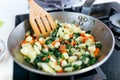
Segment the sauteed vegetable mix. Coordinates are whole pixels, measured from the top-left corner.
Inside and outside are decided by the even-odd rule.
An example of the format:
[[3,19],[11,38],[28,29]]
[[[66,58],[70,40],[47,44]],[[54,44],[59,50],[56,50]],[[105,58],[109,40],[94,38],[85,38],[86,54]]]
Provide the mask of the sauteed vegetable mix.
[[89,66],[94,64],[97,60],[98,55],[100,50],[102,46],[101,42],[100,41],[96,41],[94,37],[91,33],[90,31],[86,31],[81,29],[80,27],[70,23],[61,23],[58,21],[55,22],[57,27],[54,31],[50,33],[50,36],[45,38],[42,35],[38,40],[33,33],[33,36],[29,31],[26,33],[24,41],[21,43],[21,47],[20,51],[22,55],[23,55],[25,60],[30,64],[36,66],[34,67],[40,70],[43,71],[50,73],[55,73],[70,72],[82,69]]

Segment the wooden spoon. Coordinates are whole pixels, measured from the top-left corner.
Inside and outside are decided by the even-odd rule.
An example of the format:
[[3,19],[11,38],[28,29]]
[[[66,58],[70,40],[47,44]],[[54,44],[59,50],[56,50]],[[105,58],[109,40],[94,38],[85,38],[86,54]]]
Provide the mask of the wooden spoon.
[[30,14],[29,18],[31,26],[34,32],[38,39],[41,35],[42,35],[46,37],[47,36],[51,33],[50,32],[56,28],[55,25],[55,24],[50,14],[47,12],[42,8],[33,0],[27,0],[29,1],[30,9]]

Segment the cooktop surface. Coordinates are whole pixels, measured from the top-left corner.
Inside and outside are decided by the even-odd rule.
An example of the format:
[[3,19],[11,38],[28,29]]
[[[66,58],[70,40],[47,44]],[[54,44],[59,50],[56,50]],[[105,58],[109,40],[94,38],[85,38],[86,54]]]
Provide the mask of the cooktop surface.
[[[116,31],[119,31],[119,28],[117,28],[117,29],[116,28],[113,24],[112,25],[110,20],[109,22],[109,18],[113,15],[117,13],[117,14],[120,13],[120,4],[119,4],[115,2],[111,2],[111,3],[100,4],[98,5],[94,5],[91,12],[91,16],[98,18],[100,20],[109,26],[111,30],[112,30],[116,40],[116,45],[114,50],[112,54],[108,60],[101,66],[98,68],[83,74],[79,75],[64,77],[52,77],[36,74],[28,71],[22,68],[14,62],[13,80],[41,80],[43,79],[48,80],[52,79],[57,80],[63,79],[61,80],[120,80],[120,75],[119,77],[120,71],[120,62],[119,64],[120,58],[120,49],[119,45],[120,43],[120,39],[119,41],[120,36],[119,32],[116,32],[114,29],[118,30]],[[18,15],[16,16],[16,20],[15,24],[16,26],[20,23],[26,19],[28,19],[29,15],[30,14],[25,14],[23,15]],[[81,8],[79,7],[74,8],[76,9],[65,9],[66,11],[79,12],[81,11]],[[58,10],[52,10],[55,11],[60,11]]]

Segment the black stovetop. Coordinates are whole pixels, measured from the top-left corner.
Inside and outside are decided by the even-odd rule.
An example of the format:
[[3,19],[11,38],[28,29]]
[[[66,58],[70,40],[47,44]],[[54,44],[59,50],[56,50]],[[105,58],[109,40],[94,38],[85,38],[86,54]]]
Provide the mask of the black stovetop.
[[[101,75],[96,75],[98,74],[98,70],[99,69],[95,69],[86,73],[78,75],[73,76],[61,77],[53,77],[41,75],[34,73],[28,71],[24,69],[18,65],[14,62],[13,75],[13,80],[44,80],[42,79],[47,80],[52,80],[50,79],[55,80],[99,80],[97,79],[102,80],[106,78],[106,80],[120,80],[120,75],[119,77],[120,71],[120,62],[119,64],[120,58],[120,49],[116,46],[110,58],[101,66],[98,68],[102,69],[103,72],[99,71],[100,72],[102,73],[99,73]],[[119,4],[115,2],[111,2],[111,3],[100,4],[98,5],[94,5],[91,12],[91,16],[95,17],[99,19],[109,26],[110,26],[109,23],[108,18],[112,15],[116,13],[120,13],[120,4]],[[18,15],[16,16],[16,20],[15,24],[16,26],[23,21],[23,20],[28,19],[29,15],[27,14],[23,14],[25,15]],[[81,11],[81,8],[78,7],[73,10],[71,9],[66,9],[66,11],[79,12]],[[93,77],[96,76],[98,77]],[[100,78],[103,77],[105,78]],[[116,35],[115,33],[114,35]]]

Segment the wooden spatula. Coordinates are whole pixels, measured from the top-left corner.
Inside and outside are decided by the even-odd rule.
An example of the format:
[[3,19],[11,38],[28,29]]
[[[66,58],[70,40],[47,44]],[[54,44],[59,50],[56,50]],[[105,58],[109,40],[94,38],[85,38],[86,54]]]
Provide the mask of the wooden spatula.
[[55,24],[50,14],[48,13],[42,8],[33,0],[27,0],[29,1],[30,9],[30,14],[29,18],[31,26],[36,36],[39,37],[42,35],[46,37],[47,36],[51,33],[50,32],[56,28],[55,25]]

